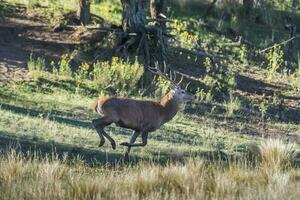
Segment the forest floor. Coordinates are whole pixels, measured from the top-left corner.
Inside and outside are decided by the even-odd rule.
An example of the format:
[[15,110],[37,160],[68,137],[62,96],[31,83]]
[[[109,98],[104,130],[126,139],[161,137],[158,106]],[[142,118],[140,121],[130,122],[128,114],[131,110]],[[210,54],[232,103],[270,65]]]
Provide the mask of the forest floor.
[[7,16],[0,19],[0,73],[0,84],[2,85],[10,83],[14,81],[28,80],[28,73],[27,64],[31,54],[37,57],[44,57],[48,64],[53,60],[57,61],[63,54],[70,53],[78,42],[74,41],[70,36],[74,32],[68,31],[56,33],[52,30],[53,27],[37,16],[26,12],[26,7],[19,5],[14,12]]

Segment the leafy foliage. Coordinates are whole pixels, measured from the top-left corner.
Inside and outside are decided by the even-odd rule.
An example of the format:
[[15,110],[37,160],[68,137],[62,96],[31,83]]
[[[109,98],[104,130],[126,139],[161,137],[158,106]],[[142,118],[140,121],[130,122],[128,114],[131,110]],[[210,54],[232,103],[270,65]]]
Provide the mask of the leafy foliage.
[[45,70],[45,59],[41,57],[39,57],[36,59],[34,59],[31,53],[29,60],[27,64],[28,69],[32,77],[32,78],[36,79],[40,76],[41,72]]
[[269,63],[268,68],[268,78],[270,79],[274,78],[278,70],[279,69],[281,68],[284,61],[283,57],[284,55],[284,53],[280,46],[275,46],[277,47],[272,48],[268,54],[267,59]]
[[111,63],[107,61],[98,62],[94,65],[93,76],[93,80],[99,90],[111,90],[112,93],[117,93],[123,95],[128,95],[135,91],[136,91],[136,84],[140,79],[144,72],[143,67],[138,64],[138,62],[131,64],[120,59],[116,57],[113,57]]
[[31,53],[27,66],[30,72],[31,71],[38,71],[40,72],[45,70],[45,59],[41,57],[39,57],[36,59],[34,59],[32,55]]

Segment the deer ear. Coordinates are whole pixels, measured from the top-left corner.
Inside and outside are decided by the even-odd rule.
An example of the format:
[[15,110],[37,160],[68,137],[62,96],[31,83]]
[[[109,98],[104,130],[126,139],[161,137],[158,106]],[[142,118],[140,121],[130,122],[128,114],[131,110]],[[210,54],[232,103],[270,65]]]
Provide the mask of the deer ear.
[[179,87],[175,85],[172,85],[171,89],[174,90],[178,89]]
[[172,95],[176,94],[175,93],[175,90],[176,89],[172,88],[169,93]]

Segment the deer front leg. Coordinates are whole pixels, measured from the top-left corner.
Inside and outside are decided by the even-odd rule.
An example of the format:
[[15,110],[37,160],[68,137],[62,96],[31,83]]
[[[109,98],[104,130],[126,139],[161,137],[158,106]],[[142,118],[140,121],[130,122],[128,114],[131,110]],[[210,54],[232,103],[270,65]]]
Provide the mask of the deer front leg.
[[140,133],[139,131],[135,131],[131,138],[130,137],[130,141],[129,143],[127,142],[120,143],[120,145],[126,146],[128,147],[126,152],[125,154],[125,158],[128,158],[131,148],[132,147],[128,145],[131,144],[132,144],[136,141],[137,137],[141,134]]
[[143,146],[147,145],[148,132],[143,132],[142,135],[142,143],[134,143],[136,144],[132,143],[128,143],[126,142],[119,144],[121,145],[129,147],[134,147]]
[[147,145],[148,133],[149,132],[143,132],[142,135],[142,143],[138,143],[132,144],[132,143],[128,145],[131,147],[146,146]]

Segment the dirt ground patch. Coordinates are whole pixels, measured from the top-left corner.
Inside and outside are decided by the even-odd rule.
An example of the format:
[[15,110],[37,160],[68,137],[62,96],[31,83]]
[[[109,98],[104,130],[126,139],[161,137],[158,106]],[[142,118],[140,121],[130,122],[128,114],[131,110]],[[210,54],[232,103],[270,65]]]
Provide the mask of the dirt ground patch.
[[69,53],[74,49],[77,42],[70,39],[71,32],[64,32],[56,33],[52,31],[52,27],[40,21],[34,20],[31,18],[21,18],[16,15],[16,17],[6,17],[0,20],[0,83],[1,85],[10,83],[17,80],[23,80],[28,78],[27,63],[31,54],[35,57],[43,57],[47,61],[58,60],[62,54]]

